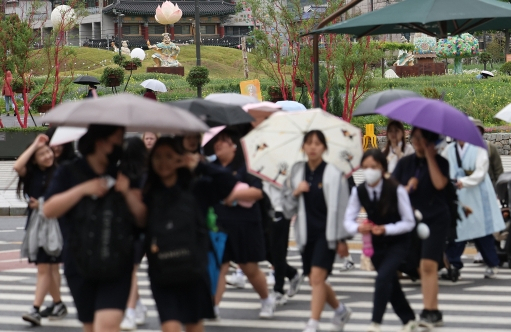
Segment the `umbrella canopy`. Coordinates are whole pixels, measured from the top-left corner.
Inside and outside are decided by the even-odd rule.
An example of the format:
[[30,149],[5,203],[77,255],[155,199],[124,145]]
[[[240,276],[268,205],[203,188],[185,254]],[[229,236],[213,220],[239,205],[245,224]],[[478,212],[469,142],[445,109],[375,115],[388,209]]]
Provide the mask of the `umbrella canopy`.
[[65,144],[80,139],[87,132],[87,128],[79,127],[60,126],[56,128],[55,132],[52,137],[49,144],[51,146],[56,146]]
[[249,123],[255,120],[254,118],[243,110],[240,106],[216,102],[200,99],[189,99],[173,102],[168,102],[167,104],[181,108],[189,111],[204,121],[210,126],[233,125]]
[[501,120],[508,122],[511,122],[511,104],[509,104],[497,113],[494,117]]
[[80,76],[76,78],[73,82],[73,83],[83,85],[99,85],[100,83],[98,79],[92,76],[84,75],[85,76]]
[[166,88],[165,84],[158,80],[154,79],[150,79],[143,81],[140,85],[144,88],[159,92],[167,92],[167,88]]
[[354,112],[352,116],[361,116],[377,114],[374,112],[378,108],[386,104],[395,100],[412,97],[422,97],[413,91],[394,89],[376,93],[371,95],[364,100],[357,108]]
[[294,101],[289,101],[285,100],[287,101],[277,101],[277,105],[281,106],[282,110],[285,111],[290,112],[301,111],[306,110],[306,107],[302,104],[298,102]]
[[492,72],[485,70],[484,70],[480,72],[480,74],[485,76],[488,77],[494,77],[494,74]]
[[326,33],[349,34],[359,37],[368,35],[391,34],[398,34],[414,32],[420,32],[440,38],[446,38],[449,34],[456,35],[466,32],[486,30],[498,30],[511,28],[511,4],[492,0],[406,0],[360,16],[315,31],[312,33]]
[[479,130],[469,118],[469,117],[457,109],[442,101],[424,98],[406,98],[391,102],[377,109],[376,113],[390,118],[408,123],[414,126],[457,139],[486,149],[486,145]]
[[257,98],[243,95],[235,93],[216,93],[206,96],[205,100],[217,102],[227,104],[240,106],[241,107],[247,104],[257,103],[261,102]]
[[362,146],[362,135],[360,129],[320,109],[310,110],[311,111],[289,113],[281,112],[275,113],[244,137],[241,141],[245,156],[248,171],[257,176],[280,187],[293,164],[306,159],[302,149],[303,135],[310,130],[321,130],[327,138],[328,149],[323,156],[326,161],[334,165],[348,175],[358,168],[363,153]]
[[94,99],[86,99],[79,101],[61,103],[45,115],[45,122],[55,125],[61,125],[81,127],[87,127],[91,124],[98,124],[124,126],[128,131],[136,131],[140,132],[147,131],[158,132],[166,134],[184,134],[189,133],[204,132],[208,130],[208,126],[203,122],[191,113],[177,107],[162,103],[159,103],[150,99],[125,93]]

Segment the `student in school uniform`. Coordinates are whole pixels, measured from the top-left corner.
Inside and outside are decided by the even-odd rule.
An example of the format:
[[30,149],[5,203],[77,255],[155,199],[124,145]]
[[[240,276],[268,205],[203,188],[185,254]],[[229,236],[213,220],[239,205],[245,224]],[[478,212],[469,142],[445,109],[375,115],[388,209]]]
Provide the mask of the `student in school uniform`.
[[[366,332],[381,332],[382,319],[389,301],[403,324],[402,332],[411,332],[416,331],[418,326],[415,320],[415,315],[407,300],[399,282],[397,271],[407,254],[410,243],[410,233],[415,225],[413,212],[408,195],[404,187],[400,185],[392,179],[386,179],[385,175],[387,171],[387,160],[383,152],[373,148],[364,153],[361,163],[365,180],[362,184],[352,190],[344,221],[345,229],[352,235],[358,233],[371,234],[374,253],[371,259],[378,274],[375,283],[375,289],[373,302],[372,322]],[[368,215],[368,221],[361,224],[357,223],[357,216],[363,206]]]

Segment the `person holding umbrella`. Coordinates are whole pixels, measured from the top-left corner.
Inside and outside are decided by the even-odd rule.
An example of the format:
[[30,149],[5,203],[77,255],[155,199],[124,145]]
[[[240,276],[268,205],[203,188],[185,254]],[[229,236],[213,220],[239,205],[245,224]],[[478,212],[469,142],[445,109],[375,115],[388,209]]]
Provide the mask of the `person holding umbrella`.
[[157,99],[155,91],[154,91],[150,89],[146,89],[146,91],[143,96],[143,97],[155,100],[156,102],[157,100]]
[[327,164],[323,159],[323,155],[328,149],[326,138],[323,132],[319,130],[310,130],[303,138],[302,148],[307,158],[307,162],[298,162],[293,165],[290,173],[284,182],[282,193],[283,208],[285,217],[290,219],[297,214],[295,225],[296,240],[302,256],[303,274],[308,276],[312,288],[311,315],[303,331],[308,332],[315,332],[319,330],[319,321],[326,302],[334,309],[334,315],[332,319],[332,331],[343,331],[344,327],[351,315],[351,309],[338,301],[332,288],[326,281],[332,270],[336,254],[342,248],[341,241],[349,236],[344,227],[343,223],[344,215],[349,197],[348,185],[342,172],[331,164]]
[[420,315],[420,325],[430,328],[443,325],[442,313],[438,309],[438,265],[442,262],[450,222],[450,211],[447,203],[445,190],[449,180],[449,164],[446,159],[437,154],[435,146],[440,139],[440,135],[427,130],[414,127],[411,133],[411,141],[415,150],[414,154],[404,157],[399,161],[392,175],[408,192],[413,207],[421,212],[423,218],[422,222],[430,228],[430,234],[428,238],[422,240],[421,247],[420,273],[424,308]]
[[95,92],[97,97],[96,89],[97,91],[97,86],[93,84],[89,84],[88,88],[88,92],[86,98],[94,98],[94,97]]

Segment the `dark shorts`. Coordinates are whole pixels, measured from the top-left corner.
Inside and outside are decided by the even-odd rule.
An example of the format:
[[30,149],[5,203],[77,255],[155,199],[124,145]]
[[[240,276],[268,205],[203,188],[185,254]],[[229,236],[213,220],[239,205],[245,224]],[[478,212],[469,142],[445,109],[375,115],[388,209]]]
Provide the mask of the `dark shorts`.
[[130,291],[131,286],[132,270],[125,273],[121,279],[107,282],[100,282],[87,280],[79,275],[75,274],[71,276],[66,276],[67,283],[73,297],[79,321],[83,323],[92,323],[94,319],[94,315],[96,311],[104,309],[116,309],[124,311],[126,307]]
[[170,321],[178,321],[183,324],[194,324],[199,322],[204,319],[214,318],[213,303],[209,282],[209,277],[205,276],[204,278],[195,283],[189,285],[169,286],[163,286],[155,284],[151,281],[151,288],[153,296],[158,312],[161,324]]
[[62,257],[61,255],[57,256],[51,256],[46,253],[42,247],[40,247],[38,251],[36,260],[34,261],[29,260],[30,263],[41,264],[58,264],[62,262]]
[[329,275],[332,271],[334,262],[335,261],[336,251],[329,249],[327,240],[323,237],[324,238],[319,238],[313,241],[308,241],[302,253],[301,254],[302,258],[303,272],[304,275],[309,275],[312,267],[318,267],[327,270]]
[[238,264],[251,263],[256,263],[266,260],[265,240],[261,223],[255,222],[245,222],[241,220],[236,221],[223,221],[221,224],[222,231],[227,232],[227,239],[224,253],[222,261],[224,263],[232,261]]
[[142,261],[144,256],[145,256],[145,252],[144,248],[145,244],[144,242],[144,238],[141,238],[134,241],[134,264],[136,265],[140,265]]
[[440,216],[435,218],[423,220],[424,223],[427,224],[430,230],[430,235],[427,239],[421,240],[421,259],[426,259],[433,260],[439,263],[439,264],[443,262],[443,257],[446,247],[448,233],[450,220],[448,215],[444,216]]

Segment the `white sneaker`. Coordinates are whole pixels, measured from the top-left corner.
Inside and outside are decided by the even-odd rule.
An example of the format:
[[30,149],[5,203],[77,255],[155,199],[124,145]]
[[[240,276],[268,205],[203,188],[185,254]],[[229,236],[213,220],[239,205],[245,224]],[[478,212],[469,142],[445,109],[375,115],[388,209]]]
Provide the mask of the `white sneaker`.
[[335,311],[334,310],[334,315],[331,322],[332,326],[331,331],[333,331],[338,332],[343,331],[345,325],[349,320],[352,313],[351,309],[345,305],[344,304],[344,309],[343,311],[339,313]]
[[497,278],[496,277],[499,271],[499,268],[497,267],[489,267],[485,270],[484,274],[484,278],[489,279]]
[[368,327],[367,332],[381,332],[381,329],[380,324],[374,323],[374,322]]
[[145,324],[147,313],[147,307],[140,302],[137,302],[137,304],[135,308],[135,321],[137,325],[141,325]]
[[244,274],[240,274],[235,272],[230,276],[226,276],[226,283],[237,288],[244,289],[245,287],[245,278]]
[[121,321],[120,329],[123,331],[131,331],[136,330],[137,326],[135,319],[135,317],[125,315],[122,322]]
[[269,294],[268,301],[265,301],[262,305],[261,310],[259,316],[260,319],[269,319],[273,318],[276,304],[276,302],[275,298],[273,294]]
[[292,297],[297,294],[299,290],[304,279],[304,275],[302,274],[297,273],[294,278],[290,280],[290,285],[287,294],[288,297]]
[[303,331],[304,332],[315,332],[319,331],[319,325],[317,326],[310,325],[308,322]]
[[418,323],[415,321],[409,321],[408,323],[404,325],[400,331],[401,332],[417,332],[418,330]]
[[352,261],[346,258],[345,259],[344,264],[340,267],[340,271],[342,272],[346,272],[355,269],[355,263]]
[[282,306],[286,304],[288,300],[286,295],[284,294],[278,293],[280,292],[275,292],[275,298],[276,306]]
[[270,272],[266,278],[267,283],[268,287],[273,287],[275,284],[275,277],[273,272]]
[[215,304],[214,309],[214,316],[215,316],[213,320],[218,321],[221,319],[220,314],[219,306],[216,306]]

